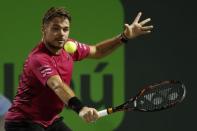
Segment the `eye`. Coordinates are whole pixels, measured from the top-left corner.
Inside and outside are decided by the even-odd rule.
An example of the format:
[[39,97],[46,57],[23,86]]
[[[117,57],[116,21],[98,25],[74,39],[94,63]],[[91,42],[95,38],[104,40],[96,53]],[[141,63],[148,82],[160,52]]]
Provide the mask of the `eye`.
[[52,31],[56,32],[60,29],[58,27],[52,27]]
[[63,29],[65,33],[66,32],[69,31],[69,28],[67,27]]

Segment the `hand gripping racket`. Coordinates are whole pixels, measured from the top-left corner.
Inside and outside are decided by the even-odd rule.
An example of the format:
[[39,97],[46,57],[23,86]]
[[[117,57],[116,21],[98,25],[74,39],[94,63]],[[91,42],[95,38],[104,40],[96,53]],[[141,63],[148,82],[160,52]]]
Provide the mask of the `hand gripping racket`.
[[129,99],[129,100],[122,104],[116,107],[113,107],[102,110],[98,112],[100,118],[101,117],[117,112],[122,111],[132,111],[151,112],[158,111],[166,109],[173,107],[177,104],[182,102],[185,97],[186,93],[186,89],[184,84],[179,81],[176,81],[173,80],[169,81],[164,81],[150,85],[145,87],[134,97]]

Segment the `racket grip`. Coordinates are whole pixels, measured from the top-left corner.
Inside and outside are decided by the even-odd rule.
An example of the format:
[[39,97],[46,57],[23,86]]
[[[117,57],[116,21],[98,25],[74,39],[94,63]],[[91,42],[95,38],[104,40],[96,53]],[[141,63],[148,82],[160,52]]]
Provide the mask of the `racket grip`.
[[108,115],[108,113],[107,109],[103,109],[105,110],[98,111],[98,113],[99,117],[103,117],[107,115]]

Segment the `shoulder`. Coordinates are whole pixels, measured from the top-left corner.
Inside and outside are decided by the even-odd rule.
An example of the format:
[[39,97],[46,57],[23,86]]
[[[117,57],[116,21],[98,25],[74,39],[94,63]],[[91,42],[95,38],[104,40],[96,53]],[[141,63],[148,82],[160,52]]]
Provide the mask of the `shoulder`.
[[29,55],[26,62],[27,62],[30,67],[35,68],[33,67],[38,67],[43,65],[47,65],[51,64],[51,56],[48,54],[47,53],[38,51],[39,52],[33,52],[30,54]]
[[51,58],[48,54],[41,52],[37,53],[34,53],[29,55],[28,58],[30,61],[36,61],[49,60]]
[[71,54],[72,57],[74,61],[78,61],[83,59],[87,57],[89,55],[90,51],[90,47],[87,43],[83,43],[78,41],[74,39],[68,39],[69,42],[69,40],[74,42],[77,46],[77,49],[74,54]]
[[36,61],[49,60],[51,57],[50,53],[46,50],[43,43],[41,43],[37,45],[28,56],[28,59],[31,61]]

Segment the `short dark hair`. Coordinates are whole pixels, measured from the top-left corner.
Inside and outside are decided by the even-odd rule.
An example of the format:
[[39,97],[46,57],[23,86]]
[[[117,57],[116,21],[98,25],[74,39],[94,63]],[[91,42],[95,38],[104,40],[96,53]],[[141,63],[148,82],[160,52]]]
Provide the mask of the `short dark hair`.
[[43,25],[49,22],[55,17],[64,17],[68,18],[69,21],[71,21],[71,17],[70,13],[66,10],[65,11],[64,7],[51,7],[44,15],[43,19],[42,20],[42,25]]

